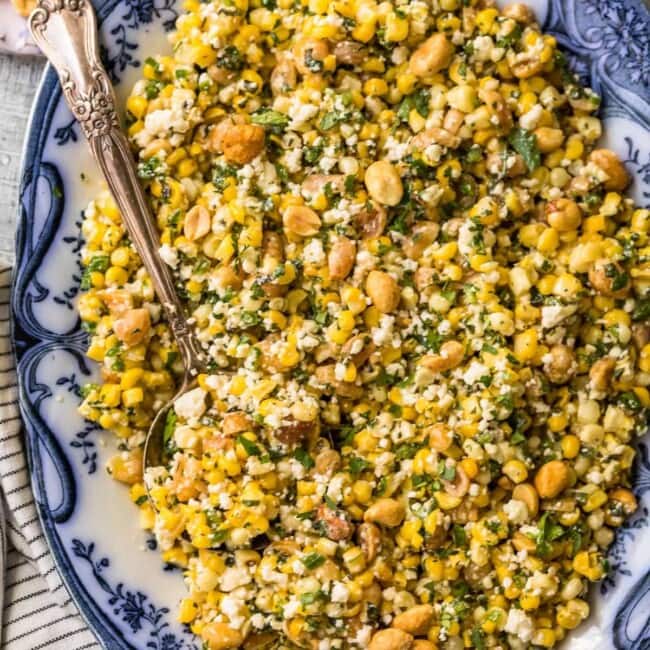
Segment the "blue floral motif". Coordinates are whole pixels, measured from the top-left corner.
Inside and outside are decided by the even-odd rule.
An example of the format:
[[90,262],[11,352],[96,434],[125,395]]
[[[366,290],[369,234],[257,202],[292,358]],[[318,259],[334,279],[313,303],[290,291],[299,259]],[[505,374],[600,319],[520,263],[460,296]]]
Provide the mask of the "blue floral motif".
[[643,206],[650,209],[650,150],[648,153],[648,158],[646,162],[641,161],[640,148],[635,146],[631,138],[627,137],[625,139],[628,151],[624,162],[633,169],[636,168],[635,175],[637,182],[640,181],[645,185],[649,188],[642,191],[643,197],[649,201]]
[[88,439],[91,435],[101,431],[101,428],[94,423],[88,422],[81,431],[77,432],[74,439],[69,443],[72,448],[81,450],[83,454],[82,461],[82,465],[87,466],[87,473],[90,475],[95,473],[97,469],[97,454],[95,442]]
[[78,138],[75,129],[76,121],[77,120],[73,118],[70,122],[56,129],[54,134],[54,138],[57,142],[57,144],[62,145],[66,144],[69,141],[76,142]]
[[77,273],[73,273],[68,287],[52,297],[55,302],[66,307],[69,311],[75,309],[73,301],[79,293],[83,269],[81,261],[81,250],[83,246],[83,238],[81,232],[82,219],[83,215],[80,215],[80,218],[75,223],[76,234],[62,237],[63,242],[71,248],[71,253],[75,258],[77,269]]
[[113,613],[126,623],[134,634],[149,628],[149,639],[145,647],[154,650],[199,650],[196,645],[179,638],[169,630],[169,624],[164,620],[170,610],[165,607],[157,607],[149,601],[148,596],[139,591],[132,591],[125,587],[123,583],[119,583],[113,588],[104,575],[105,570],[110,567],[110,561],[106,557],[96,560],[93,556],[95,552],[95,542],[84,543],[75,537],[72,541],[72,551],[75,556],[85,561],[91,568],[93,576],[103,591],[109,596],[108,603],[113,609]]

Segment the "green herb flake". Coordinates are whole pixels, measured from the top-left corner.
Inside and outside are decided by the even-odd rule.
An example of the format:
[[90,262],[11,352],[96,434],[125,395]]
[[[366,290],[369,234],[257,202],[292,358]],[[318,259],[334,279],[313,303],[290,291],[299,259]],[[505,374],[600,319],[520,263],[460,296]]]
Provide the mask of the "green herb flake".
[[508,139],[510,144],[516,152],[521,155],[529,171],[532,172],[540,166],[541,162],[541,156],[538,148],[536,135],[522,128],[515,128],[510,134]]

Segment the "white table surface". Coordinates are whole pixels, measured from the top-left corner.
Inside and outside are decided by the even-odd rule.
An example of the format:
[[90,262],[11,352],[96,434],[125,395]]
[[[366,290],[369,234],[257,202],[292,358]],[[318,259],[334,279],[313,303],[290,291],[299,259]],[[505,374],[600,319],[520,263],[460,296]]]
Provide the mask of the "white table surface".
[[0,54],[0,260],[14,261],[14,237],[18,208],[18,187],[23,143],[31,105],[40,80],[44,64],[41,60],[29,57],[19,57]]

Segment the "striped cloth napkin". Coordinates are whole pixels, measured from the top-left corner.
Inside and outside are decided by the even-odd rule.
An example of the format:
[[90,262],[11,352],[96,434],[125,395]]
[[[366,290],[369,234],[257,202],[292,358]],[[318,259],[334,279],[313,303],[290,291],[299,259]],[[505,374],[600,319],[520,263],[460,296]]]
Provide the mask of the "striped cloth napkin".
[[18,392],[10,334],[10,296],[11,270],[0,266],[0,486],[2,494],[0,505],[0,581],[4,588],[0,593],[0,604],[3,613],[1,650],[81,650],[101,647],[82,619],[59,575],[47,546],[37,513],[30,483],[18,407]]

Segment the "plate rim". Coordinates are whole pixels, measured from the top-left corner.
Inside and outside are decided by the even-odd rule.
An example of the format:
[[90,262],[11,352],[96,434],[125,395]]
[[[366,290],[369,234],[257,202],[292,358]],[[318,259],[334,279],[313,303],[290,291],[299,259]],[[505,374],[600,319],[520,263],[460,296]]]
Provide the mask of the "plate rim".
[[[52,65],[47,62],[39,81],[25,129],[26,137],[21,154],[19,178],[17,216],[14,240],[15,261],[13,266],[10,293],[10,334],[18,391],[18,405],[22,423],[24,449],[27,459],[27,468],[39,522],[57,571],[81,618],[95,637],[100,646],[106,650],[138,650],[125,639],[119,628],[111,623],[109,618],[90,595],[74,569],[74,559],[68,554],[56,529],[51,510],[38,495],[44,493],[39,488],[43,481],[43,463],[35,462],[35,458],[40,456],[39,435],[27,416],[30,402],[27,396],[26,379],[20,368],[17,350],[17,333],[20,329],[17,319],[16,302],[22,299],[18,286],[24,273],[25,251],[22,243],[27,234],[26,227],[31,216],[26,208],[24,197],[34,178],[33,170],[43,162],[43,150],[54,112],[59,104],[62,92],[58,76]],[[121,0],[108,0],[97,7],[93,0],[99,28]],[[42,118],[42,124],[37,123]]]

